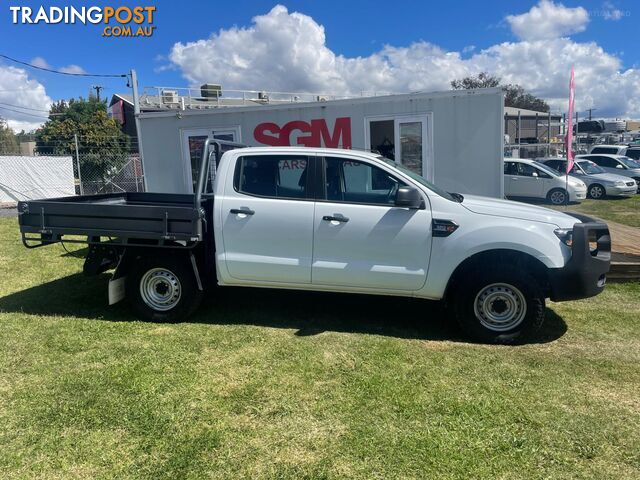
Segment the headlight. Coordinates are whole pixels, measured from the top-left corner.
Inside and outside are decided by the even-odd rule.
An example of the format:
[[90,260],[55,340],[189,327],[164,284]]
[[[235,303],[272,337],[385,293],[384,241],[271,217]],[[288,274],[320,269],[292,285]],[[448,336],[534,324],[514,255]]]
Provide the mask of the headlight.
[[617,181],[613,184],[616,186],[620,187],[624,187],[626,185],[624,181]]
[[572,228],[559,228],[554,230],[555,235],[566,245],[569,247],[573,246],[572,245],[572,239],[573,233]]

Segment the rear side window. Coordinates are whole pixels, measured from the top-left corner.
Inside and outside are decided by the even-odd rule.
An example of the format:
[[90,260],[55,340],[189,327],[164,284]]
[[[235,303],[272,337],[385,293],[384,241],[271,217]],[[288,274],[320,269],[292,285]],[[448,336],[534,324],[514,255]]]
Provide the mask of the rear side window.
[[504,169],[504,174],[511,175],[517,175],[518,168],[516,162],[505,162]]
[[614,147],[594,147],[591,153],[613,154],[617,154],[619,149]]
[[626,154],[626,156],[636,160],[640,160],[640,149],[627,149]]
[[544,164],[551,168],[560,172],[564,170],[564,166],[563,162],[556,160],[551,160],[553,161],[548,161]]
[[236,165],[234,180],[234,187],[238,192],[254,196],[289,199],[305,199],[310,198],[310,178],[309,174],[311,162],[304,156],[278,155],[265,155],[261,156],[247,156],[239,158]]
[[599,156],[592,156],[588,157],[585,157],[602,167],[615,168],[618,163],[615,159],[609,157]]

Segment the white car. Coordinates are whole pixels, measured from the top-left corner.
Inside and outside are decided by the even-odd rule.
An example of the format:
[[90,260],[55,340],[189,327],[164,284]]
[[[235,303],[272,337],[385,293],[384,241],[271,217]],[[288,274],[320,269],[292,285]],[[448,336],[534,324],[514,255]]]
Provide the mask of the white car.
[[[603,291],[610,262],[610,237],[607,225],[578,214],[568,214],[522,203],[443,191],[412,171],[377,154],[350,150],[295,147],[236,148],[221,155],[222,142],[205,140],[195,195],[148,193],[124,193],[19,202],[19,219],[24,245],[33,247],[64,241],[68,235],[83,235],[89,244],[83,272],[89,275],[115,269],[109,284],[110,303],[126,297],[141,318],[158,322],[178,322],[193,313],[204,296],[210,297],[212,310],[225,292],[224,286],[253,287],[401,296],[444,301],[451,315],[468,334],[485,341],[504,344],[520,341],[537,330],[545,319],[545,298],[559,301],[590,297]],[[219,164],[213,185],[209,190],[209,146],[218,144],[215,160]],[[399,317],[409,315],[429,321],[421,310],[396,312]],[[314,312],[314,302],[331,302],[329,297],[309,297],[309,313]],[[244,290],[246,302],[254,301],[251,289]]]
[[504,169],[504,189],[506,197],[523,198],[532,198],[545,199],[555,205],[561,205],[571,202],[579,202],[587,197],[587,185],[581,180],[569,175],[568,179],[557,171],[541,163],[531,160],[510,158],[505,160]]

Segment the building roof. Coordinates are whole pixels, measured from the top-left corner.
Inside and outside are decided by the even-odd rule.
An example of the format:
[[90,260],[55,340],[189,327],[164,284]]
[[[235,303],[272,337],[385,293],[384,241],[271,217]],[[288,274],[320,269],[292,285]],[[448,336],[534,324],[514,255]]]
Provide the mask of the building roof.
[[[154,95],[140,95],[140,107],[141,111],[156,111],[177,110],[181,110],[181,101],[185,102],[185,108],[198,110],[199,109],[208,109],[226,107],[290,103],[289,101],[284,101],[274,100],[264,101],[256,99],[246,99],[228,98],[210,99],[206,100],[201,98],[178,96],[176,103],[169,103],[162,101],[162,98]],[[117,100],[122,100],[133,107],[133,95],[117,93],[113,95],[110,105]]]
[[[546,117],[550,114],[548,112],[544,112],[525,109],[513,107],[505,106],[504,111],[505,115],[510,116],[517,117],[519,111],[521,117],[528,116],[535,117],[536,115]],[[551,118],[561,118],[562,116],[561,114],[551,113]]]

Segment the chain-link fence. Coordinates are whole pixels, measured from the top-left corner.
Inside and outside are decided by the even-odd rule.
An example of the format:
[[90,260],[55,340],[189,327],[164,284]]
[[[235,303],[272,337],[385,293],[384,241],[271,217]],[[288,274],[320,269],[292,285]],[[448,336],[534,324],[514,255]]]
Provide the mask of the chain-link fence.
[[0,205],[10,205],[21,200],[69,195],[92,195],[96,194],[144,191],[144,173],[135,138],[120,143],[108,142],[108,147],[101,149],[94,146],[100,141],[95,138],[87,138],[77,135],[61,139],[49,139],[45,142],[36,143],[35,138],[26,136],[16,139],[0,140]]

